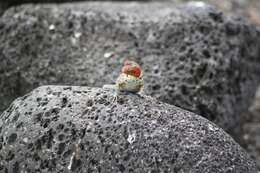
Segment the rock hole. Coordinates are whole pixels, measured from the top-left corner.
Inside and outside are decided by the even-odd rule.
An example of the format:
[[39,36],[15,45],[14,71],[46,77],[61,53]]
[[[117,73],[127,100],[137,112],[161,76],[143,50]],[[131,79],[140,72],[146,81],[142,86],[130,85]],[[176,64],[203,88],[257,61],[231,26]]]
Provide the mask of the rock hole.
[[88,100],[86,104],[88,107],[92,107],[93,105],[93,101],[92,100]]
[[200,79],[203,77],[207,70],[207,64],[202,64],[196,71],[196,76],[199,80]]
[[59,124],[56,129],[58,130],[62,130],[64,128],[64,124]]
[[68,99],[65,97],[63,97],[61,102],[61,106],[62,108],[66,106],[68,102]]
[[181,46],[180,49],[181,52],[184,52],[186,50],[186,46]]
[[58,149],[57,154],[60,154],[58,155],[62,154],[65,149],[66,145],[65,143],[61,143],[58,145]]
[[15,156],[14,153],[13,154],[10,150],[7,154],[6,159],[4,160],[9,161],[10,161],[14,159]]
[[51,113],[56,114],[58,114],[60,110],[60,108],[53,108],[51,111]]
[[160,90],[161,86],[157,84],[157,85],[152,86],[152,90]]
[[15,162],[13,166],[13,173],[19,173],[20,171],[20,167],[18,162]]
[[210,54],[208,50],[203,50],[203,53],[204,57],[208,59],[208,57],[209,59],[211,55]]
[[[12,122],[16,122],[18,119],[20,115],[18,112],[16,112],[12,120]],[[1,131],[0,130],[0,132],[1,132]]]
[[17,138],[17,134],[16,133],[12,133],[8,138],[8,144],[11,144],[15,142]]
[[64,134],[60,134],[59,136],[58,134],[58,139],[59,141],[63,141],[65,137],[65,135]]
[[35,115],[34,116],[33,120],[34,118],[34,122],[38,122],[41,121],[42,117],[43,114],[41,113],[39,113]]
[[41,124],[41,125],[43,128],[47,128],[49,125],[51,121],[49,120],[51,119],[45,119]]
[[179,61],[185,61],[185,56],[180,56],[179,59]]
[[124,99],[120,97],[118,97],[117,102],[118,103],[121,105],[125,104],[124,103]]
[[179,88],[181,88],[181,92],[185,95],[189,94],[188,93],[187,87],[183,85]]

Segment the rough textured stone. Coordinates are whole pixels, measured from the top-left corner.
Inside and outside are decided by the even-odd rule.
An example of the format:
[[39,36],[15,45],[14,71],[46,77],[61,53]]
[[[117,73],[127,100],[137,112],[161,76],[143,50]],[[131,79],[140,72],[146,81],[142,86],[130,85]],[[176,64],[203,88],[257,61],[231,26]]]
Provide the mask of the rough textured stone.
[[260,26],[260,11],[259,13],[260,5],[260,1],[258,0],[217,0],[219,1],[211,0],[207,0],[211,3],[217,6],[226,13],[228,13],[234,15],[238,15],[246,17],[253,23],[259,26]]
[[256,165],[236,142],[227,134],[213,123],[195,114],[165,103],[160,102],[150,97],[123,93],[118,95],[117,102],[113,102],[115,92],[96,88],[63,86],[43,86],[16,100],[12,104],[0,117],[0,137],[1,141],[0,156],[0,172],[9,171],[10,173],[19,171],[26,172],[63,172],[69,169],[76,172],[168,172],[219,173],[231,172],[242,173],[257,173]]
[[[260,19],[259,21],[260,15],[260,11],[259,13],[260,5],[260,1],[258,0],[249,0],[251,1],[245,0],[217,0],[219,1],[213,0],[203,0],[205,1],[214,5],[215,5],[225,12],[234,15],[238,15],[246,17],[253,23],[259,26],[260,24]],[[8,7],[20,5],[26,3],[60,3],[73,2],[84,1],[84,0],[7,0],[2,0],[2,3],[0,0],[0,14],[8,8]],[[190,1],[192,0],[161,0],[158,2],[167,1],[168,1],[172,3],[178,3]],[[153,1],[151,0],[135,0],[138,1]],[[107,1],[105,0],[98,0],[101,1]],[[127,0],[120,0],[123,1],[129,1]],[[201,4],[201,1],[197,2]],[[90,0],[86,0],[85,1],[89,1]],[[114,1],[112,0],[111,0],[109,1]]]
[[118,3],[86,3],[84,4],[70,4],[58,6],[52,5],[28,5],[10,9],[0,19],[0,79],[0,100],[2,111],[15,98],[24,94],[33,88],[45,84],[62,84],[96,86],[100,87],[105,84],[113,83],[117,77],[124,59],[129,57],[141,64],[144,69],[145,93],[168,103],[173,104],[197,113],[213,121],[233,135],[240,127],[240,113],[246,110],[254,93],[259,76],[259,34],[254,27],[247,24],[243,20],[226,17],[210,6],[193,3],[176,7],[175,5],[162,3],[141,4],[135,3],[130,4]]
[[[22,4],[35,3],[68,3],[68,2],[72,3],[76,3],[80,1],[96,1],[94,0],[0,0],[0,15],[6,10],[9,8],[13,6],[18,6]],[[117,0],[95,0],[98,1],[119,1]],[[150,1],[152,0],[135,0],[138,1],[143,2]],[[128,0],[119,0],[122,1],[130,1]],[[182,1],[180,0],[174,0],[177,1]]]
[[256,94],[255,100],[250,109],[250,112],[247,114],[246,119],[247,117],[246,122],[243,127],[245,146],[245,147],[247,150],[253,157],[256,160],[259,171],[260,169],[260,88],[258,88],[258,90]]

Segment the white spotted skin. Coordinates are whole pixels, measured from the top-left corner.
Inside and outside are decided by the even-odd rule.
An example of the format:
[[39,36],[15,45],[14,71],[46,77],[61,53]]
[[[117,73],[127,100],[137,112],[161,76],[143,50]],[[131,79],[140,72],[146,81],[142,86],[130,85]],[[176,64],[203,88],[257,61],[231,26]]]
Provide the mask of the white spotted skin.
[[144,84],[143,85],[143,80],[140,78],[122,73],[121,73],[119,77],[117,78],[116,82],[116,86],[119,91],[125,91],[129,92],[138,93],[142,88]]

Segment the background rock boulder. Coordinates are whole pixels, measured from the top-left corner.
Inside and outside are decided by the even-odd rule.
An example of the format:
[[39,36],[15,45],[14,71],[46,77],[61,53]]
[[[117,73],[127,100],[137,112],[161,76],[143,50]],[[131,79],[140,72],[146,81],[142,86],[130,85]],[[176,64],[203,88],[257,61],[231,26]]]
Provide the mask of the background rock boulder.
[[247,110],[259,79],[259,34],[255,27],[248,25],[244,20],[226,17],[212,7],[204,4],[190,3],[177,7],[170,3],[132,4],[116,3],[96,3],[92,3],[57,5],[26,5],[10,9],[0,19],[0,72],[0,104],[1,110],[7,107],[13,99],[26,93],[35,87],[46,84],[64,84],[75,85],[100,86],[114,82],[119,73],[123,61],[127,58],[133,59],[142,65],[144,69],[145,93],[168,103],[173,104],[197,113],[213,121],[234,136],[240,131],[241,112]]
[[244,134],[243,136],[246,144],[245,147],[253,157],[257,161],[258,169],[260,169],[260,88],[258,88],[254,102],[250,108],[250,112],[247,114],[246,118],[247,118],[244,124],[243,129]]
[[1,142],[0,153],[0,172],[6,172],[62,172],[70,170],[77,172],[167,172],[219,173],[218,172],[254,173],[258,172],[255,164],[238,144],[225,132],[209,121],[195,114],[158,101],[150,97],[131,94],[119,94],[116,102],[112,102],[116,93],[96,88],[63,86],[43,86],[16,100],[12,104],[0,117],[0,138]]
[[[214,5],[215,5],[226,13],[228,13],[234,15],[238,15],[246,17],[253,23],[259,26],[260,24],[260,19],[259,21],[260,15],[260,11],[259,13],[260,5],[260,1],[256,0],[217,0],[219,1],[211,0],[205,0],[203,1]],[[73,2],[84,1],[84,0],[7,0],[0,0],[0,14],[5,11],[8,7],[20,5],[26,3],[60,3]],[[178,3],[191,1],[193,0],[157,0],[158,2],[162,2]],[[141,2],[148,2],[151,0],[135,0]],[[202,1],[197,2],[201,4]],[[123,1],[129,1],[127,0],[120,0]],[[100,1],[104,1],[105,0],[100,0]],[[90,0],[86,0],[85,1],[89,1]]]
[[[4,11],[13,6],[18,6],[22,4],[35,3],[35,4],[38,3],[36,4],[45,3],[68,3],[68,2],[72,3],[76,3],[82,1],[96,1],[94,0],[0,0],[0,16],[3,12],[4,14]],[[119,1],[117,0],[95,0],[98,1]],[[144,2],[149,1],[151,0],[135,0],[137,1]],[[128,0],[119,0],[122,1],[130,1]],[[180,0],[173,0],[176,1],[182,1]]]
[[249,20],[254,24],[258,26],[260,26],[260,11],[259,13],[260,5],[260,1],[258,0],[218,0],[219,1],[211,0],[207,0],[211,3],[217,6],[226,13],[228,13],[234,15],[238,15],[246,17]]

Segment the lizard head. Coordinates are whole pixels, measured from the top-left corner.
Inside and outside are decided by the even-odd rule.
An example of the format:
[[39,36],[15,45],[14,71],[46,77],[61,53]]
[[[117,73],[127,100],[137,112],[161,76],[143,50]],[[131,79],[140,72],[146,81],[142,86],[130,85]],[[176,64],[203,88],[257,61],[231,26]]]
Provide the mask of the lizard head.
[[128,75],[134,76],[135,77],[140,78],[141,76],[142,71],[140,65],[133,61],[127,60],[124,63],[124,65],[122,69],[122,73],[124,73]]

